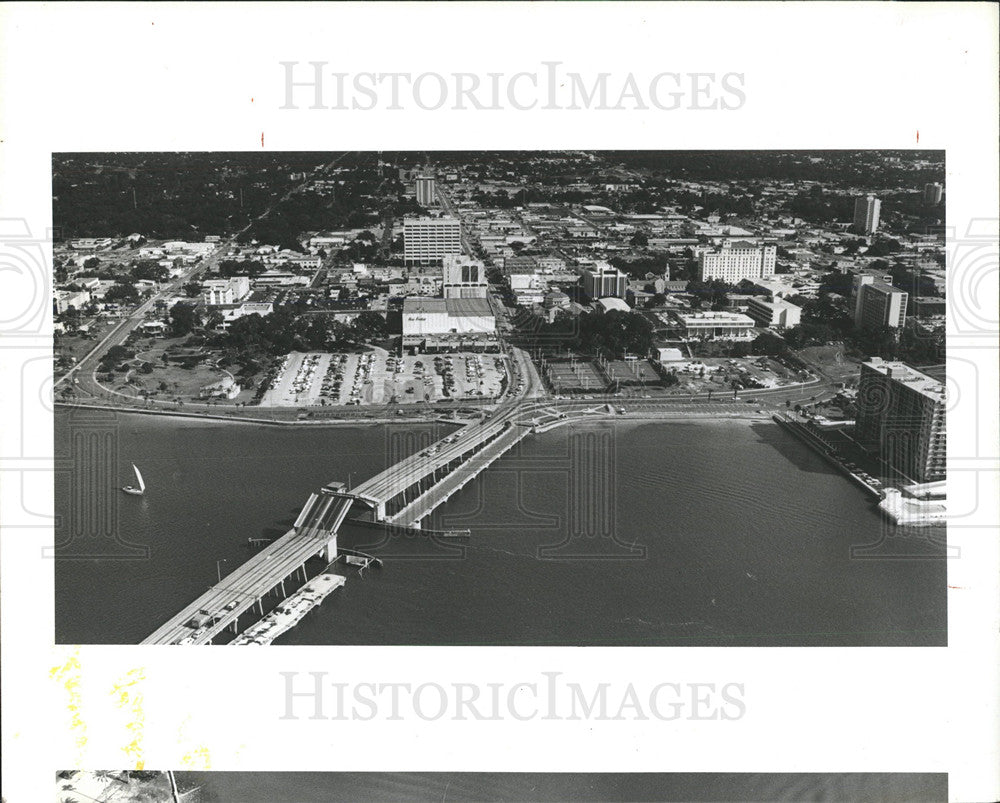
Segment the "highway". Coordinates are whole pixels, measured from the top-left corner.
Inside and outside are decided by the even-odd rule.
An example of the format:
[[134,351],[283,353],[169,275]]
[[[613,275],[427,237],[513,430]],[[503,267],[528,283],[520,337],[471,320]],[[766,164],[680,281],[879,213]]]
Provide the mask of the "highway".
[[[305,574],[304,565],[308,559],[317,555],[326,545],[326,538],[310,526],[291,529],[209,589],[145,639],[142,644],[206,644],[251,608],[268,593],[297,572]],[[338,529],[354,501],[345,497],[338,497],[333,509],[325,513],[334,532]],[[215,619],[202,628],[192,628],[186,624],[201,611],[206,611]]]

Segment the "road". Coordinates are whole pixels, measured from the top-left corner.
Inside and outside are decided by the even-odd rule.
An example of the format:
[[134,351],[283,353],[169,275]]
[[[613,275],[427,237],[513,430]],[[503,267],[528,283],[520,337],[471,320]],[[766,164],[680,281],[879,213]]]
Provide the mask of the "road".
[[70,370],[53,384],[54,390],[79,373],[77,389],[96,398],[105,395],[107,390],[97,382],[94,375],[101,358],[114,346],[123,344],[128,337],[146,318],[147,313],[152,310],[158,301],[175,293],[184,285],[204,273],[211,271],[237,241],[238,237],[247,231],[256,222],[266,217],[278,206],[296,193],[306,188],[309,184],[325,175],[351,152],[346,152],[314,172],[303,181],[289,190],[260,214],[219,246],[201,262],[190,267],[169,283],[159,286],[154,294],[136,308],[104,337],[101,341]]

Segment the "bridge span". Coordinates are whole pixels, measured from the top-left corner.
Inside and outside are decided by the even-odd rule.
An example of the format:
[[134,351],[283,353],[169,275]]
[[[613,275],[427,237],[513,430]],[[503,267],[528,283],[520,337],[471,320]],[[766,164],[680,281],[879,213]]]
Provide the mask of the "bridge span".
[[257,609],[259,617],[264,615],[263,599],[270,593],[285,595],[285,582],[298,576],[307,581],[306,562],[316,556],[330,564],[337,556],[337,535],[344,520],[355,505],[371,510],[375,521],[419,528],[421,520],[528,434],[532,428],[513,423],[514,407],[509,407],[490,420],[471,423],[416,454],[411,455],[349,491],[339,482],[333,482],[310,495],[291,529],[211,587],[144,640],[142,644],[207,644],[229,627],[238,633],[240,617]]

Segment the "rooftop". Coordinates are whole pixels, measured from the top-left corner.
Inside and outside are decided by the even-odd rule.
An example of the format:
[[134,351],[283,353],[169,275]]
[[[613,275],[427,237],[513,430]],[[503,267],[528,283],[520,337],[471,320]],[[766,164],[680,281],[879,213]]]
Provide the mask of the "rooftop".
[[415,296],[407,296],[403,302],[403,308],[404,314],[422,314],[445,313],[451,316],[492,316],[493,312],[487,299],[481,298],[452,298],[446,299]]
[[879,358],[873,358],[864,364],[864,365],[921,394],[936,401],[941,402],[945,401],[945,387],[943,383],[912,367],[900,361],[886,361]]

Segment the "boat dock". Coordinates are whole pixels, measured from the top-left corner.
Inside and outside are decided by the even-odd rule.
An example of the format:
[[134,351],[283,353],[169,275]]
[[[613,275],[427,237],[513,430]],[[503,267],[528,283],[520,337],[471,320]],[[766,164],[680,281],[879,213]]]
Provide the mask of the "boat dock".
[[346,577],[337,574],[323,573],[311,580],[279,604],[276,608],[229,643],[230,646],[255,645],[269,645],[278,637],[298,624],[307,613],[321,604],[326,597],[346,583]]
[[868,494],[879,500],[884,499],[885,493],[880,484],[874,485],[866,479],[853,471],[846,465],[833,447],[829,444],[818,434],[810,430],[805,424],[790,419],[783,415],[775,414],[771,418],[784,428],[795,435],[802,441],[823,457],[838,470]]

